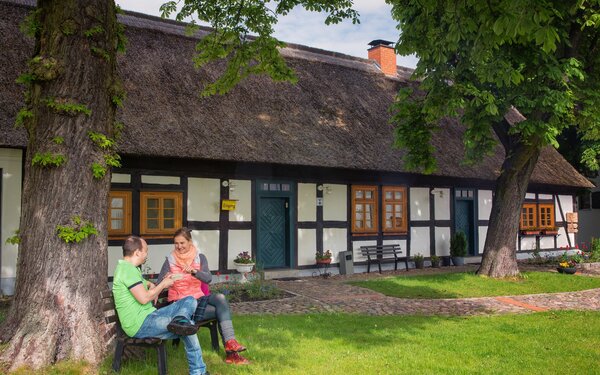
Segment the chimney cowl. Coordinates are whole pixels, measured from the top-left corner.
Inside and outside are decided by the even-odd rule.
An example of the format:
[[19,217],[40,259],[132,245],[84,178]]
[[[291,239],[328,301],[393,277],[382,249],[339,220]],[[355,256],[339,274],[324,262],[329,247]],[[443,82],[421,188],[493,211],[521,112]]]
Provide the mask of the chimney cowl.
[[380,46],[378,45],[390,46],[395,43],[390,41],[379,39],[375,39],[377,40],[373,40],[367,44],[373,47]]

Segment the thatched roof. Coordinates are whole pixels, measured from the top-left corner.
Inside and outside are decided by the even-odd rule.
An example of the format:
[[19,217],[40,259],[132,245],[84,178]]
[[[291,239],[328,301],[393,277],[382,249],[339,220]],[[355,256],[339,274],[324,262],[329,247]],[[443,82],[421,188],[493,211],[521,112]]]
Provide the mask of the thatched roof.
[[[372,61],[291,44],[281,51],[300,79],[297,84],[275,83],[264,77],[251,77],[226,95],[199,99],[202,83],[217,77],[221,67],[217,64],[199,71],[194,68],[191,60],[196,39],[184,36],[182,24],[136,13],[129,13],[119,19],[125,24],[128,41],[127,52],[119,58],[119,69],[127,94],[125,105],[119,116],[126,126],[120,152],[125,155],[140,156],[156,156],[323,167],[405,173],[401,159],[402,152],[393,148],[393,130],[388,121],[388,108],[397,90],[407,83],[408,70],[399,68],[399,78],[390,78],[383,75]],[[13,129],[15,114],[22,105],[22,88],[13,82],[25,66],[33,44],[20,34],[17,26],[29,10],[25,7],[15,5],[16,1],[0,0],[0,38],[3,47],[0,51],[0,118],[1,146],[23,147],[27,144],[24,131]],[[460,164],[463,153],[462,128],[447,119],[432,141],[437,150],[438,176],[491,180],[496,180],[505,154],[499,146],[496,154],[471,167]],[[579,187],[590,187],[590,183],[582,176],[551,147],[543,151],[532,178],[532,183]]]

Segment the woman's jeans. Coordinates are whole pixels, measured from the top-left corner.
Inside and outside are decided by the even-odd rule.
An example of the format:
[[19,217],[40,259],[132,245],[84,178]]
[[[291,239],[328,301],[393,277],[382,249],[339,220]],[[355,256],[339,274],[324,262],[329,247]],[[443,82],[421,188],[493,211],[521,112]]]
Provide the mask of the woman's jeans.
[[202,351],[198,339],[197,334],[186,336],[179,336],[172,333],[167,330],[167,326],[175,316],[182,316],[190,320],[196,309],[197,302],[195,298],[188,296],[169,305],[159,309],[147,316],[138,332],[133,336],[136,338],[157,337],[155,338],[168,339],[181,338],[184,344],[189,366],[189,371],[190,375],[200,375],[206,373],[206,366],[202,357]]

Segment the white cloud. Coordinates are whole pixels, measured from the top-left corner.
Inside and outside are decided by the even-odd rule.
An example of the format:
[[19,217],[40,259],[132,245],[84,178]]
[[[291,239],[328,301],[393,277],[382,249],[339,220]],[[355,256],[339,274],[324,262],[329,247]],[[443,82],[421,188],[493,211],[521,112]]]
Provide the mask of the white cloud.
[[[346,20],[340,24],[328,26],[324,24],[326,16],[322,14],[306,11],[300,8],[296,8],[285,17],[280,18],[275,28],[275,37],[285,42],[304,45],[308,46],[365,58],[367,54],[368,42],[375,39],[383,39],[396,42],[399,34],[396,28],[396,23],[391,17],[391,6],[386,4],[384,0],[354,0],[355,8],[360,14],[360,24],[353,25],[350,21]],[[159,7],[167,0],[115,0],[124,9],[159,16]],[[413,68],[416,64],[416,57],[398,57],[398,64]]]

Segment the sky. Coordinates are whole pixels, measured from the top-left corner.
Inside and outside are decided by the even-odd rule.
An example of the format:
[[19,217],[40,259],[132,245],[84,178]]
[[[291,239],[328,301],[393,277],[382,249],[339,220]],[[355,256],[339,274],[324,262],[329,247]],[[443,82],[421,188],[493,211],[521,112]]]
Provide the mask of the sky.
[[[324,25],[325,15],[306,11],[300,8],[293,10],[289,15],[280,18],[278,23],[275,27],[275,37],[285,42],[298,44],[346,54],[358,57],[367,58],[368,43],[376,38],[396,42],[399,34],[396,28],[396,23],[391,17],[391,6],[386,4],[384,0],[354,0],[354,9],[360,13],[360,24],[353,25],[351,21],[344,21],[338,25]],[[122,9],[153,15],[160,16],[159,7],[168,0],[116,0]],[[397,56],[397,64],[405,67],[414,68],[418,60],[413,56]]]

